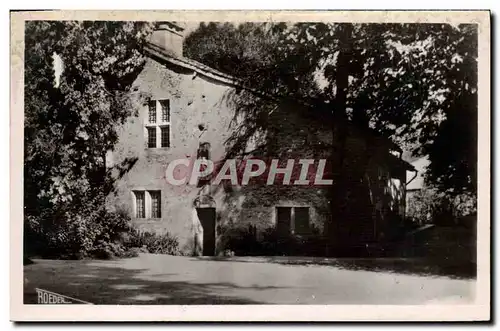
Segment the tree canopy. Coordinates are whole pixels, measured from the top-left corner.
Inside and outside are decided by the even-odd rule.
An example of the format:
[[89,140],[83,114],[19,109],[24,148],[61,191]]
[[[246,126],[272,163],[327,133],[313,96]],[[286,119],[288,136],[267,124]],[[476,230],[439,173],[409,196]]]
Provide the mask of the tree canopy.
[[[24,190],[25,220],[29,221],[27,230],[37,231],[56,242],[78,241],[79,235],[90,229],[85,227],[86,221],[93,222],[92,213],[103,211],[105,194],[108,178],[105,167],[105,154],[116,142],[118,125],[124,121],[134,108],[130,105],[131,85],[144,63],[142,48],[152,24],[137,22],[87,21],[27,21],[25,29],[25,112],[24,163]],[[56,73],[54,64],[55,58],[61,59],[62,67]],[[68,235],[68,231],[77,231],[72,235]]]
[[[248,86],[285,98],[289,97],[339,113],[358,125],[373,128],[382,135],[391,139],[416,157],[428,155],[431,162],[427,175],[429,181],[444,191],[475,192],[477,152],[476,148],[477,90],[477,25],[421,24],[345,24],[299,23],[295,24],[247,23],[236,26],[230,23],[201,23],[198,29],[186,38],[185,52],[187,56],[242,79]],[[344,76],[345,88],[339,82]]]
[[[105,152],[112,147],[116,140],[116,124],[122,123],[130,113],[131,107],[127,106],[130,86],[141,68],[144,60],[141,50],[144,37],[149,31],[149,26],[143,23],[123,22],[30,21],[26,23],[25,72],[25,178],[27,185],[34,185],[24,191],[38,194],[35,200],[49,197],[55,202],[65,202],[79,198],[77,194],[84,194],[85,190],[95,188],[95,181],[101,181]],[[63,69],[59,85],[55,87],[54,54],[62,59]]]

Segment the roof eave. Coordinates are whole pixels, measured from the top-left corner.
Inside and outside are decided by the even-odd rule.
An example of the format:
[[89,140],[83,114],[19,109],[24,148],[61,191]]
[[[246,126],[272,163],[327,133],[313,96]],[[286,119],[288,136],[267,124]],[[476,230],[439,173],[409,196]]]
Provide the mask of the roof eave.
[[213,79],[225,84],[232,86],[239,87],[243,87],[241,83],[234,78],[229,75],[225,74],[214,69],[207,70],[207,69],[198,67],[189,61],[173,56],[169,54],[164,50],[162,48],[151,43],[147,43],[144,49],[147,53],[156,57],[162,60],[170,63],[174,65],[182,67],[193,71],[200,75],[205,76],[208,78]]

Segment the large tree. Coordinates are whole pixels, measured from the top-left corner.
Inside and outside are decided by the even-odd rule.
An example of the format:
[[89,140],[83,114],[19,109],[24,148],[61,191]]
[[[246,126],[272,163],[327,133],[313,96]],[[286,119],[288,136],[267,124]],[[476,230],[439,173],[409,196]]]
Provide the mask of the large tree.
[[[348,119],[373,128],[417,155],[425,155],[429,153],[422,148],[433,141],[439,126],[451,114],[452,104],[463,104],[462,111],[477,112],[477,106],[474,100],[477,88],[477,25],[452,26],[447,24],[344,24],[298,23],[293,25],[262,23],[247,23],[236,26],[229,23],[203,23],[186,39],[185,52],[187,56],[233,75],[252,87],[276,96],[289,97],[315,105],[328,104],[331,112],[342,108]],[[347,76],[348,82],[346,88],[346,100],[342,102],[342,87],[336,88]],[[465,106],[459,98],[468,98]],[[472,132],[469,141],[475,140]]]
[[108,179],[105,169],[105,152],[112,148],[117,138],[117,128],[127,117],[134,108],[130,105],[132,83],[144,63],[142,48],[146,37],[151,30],[151,24],[138,22],[87,21],[27,21],[25,29],[25,111],[24,196],[25,218],[29,229],[51,237],[57,242],[68,240],[67,231],[86,231],[85,220],[91,219],[92,213],[103,210],[105,189]]
[[[248,86],[284,101],[294,101],[312,106],[319,120],[318,125],[331,123],[337,127],[331,145],[324,147],[336,149],[334,163],[334,183],[332,191],[332,220],[348,220],[345,209],[344,156],[347,131],[342,123],[351,122],[358,126],[374,129],[381,135],[392,140],[416,156],[429,155],[431,163],[428,179],[444,190],[459,186],[461,190],[475,191],[475,163],[477,158],[475,149],[477,108],[476,96],[477,84],[477,25],[452,26],[447,24],[326,24],[322,23],[272,24],[267,23],[239,25],[210,23],[202,25],[186,39],[186,55],[238,77]],[[262,114],[272,112],[274,108],[267,104],[255,104],[249,114],[264,126],[266,121],[258,121]],[[331,224],[332,234],[336,224]]]

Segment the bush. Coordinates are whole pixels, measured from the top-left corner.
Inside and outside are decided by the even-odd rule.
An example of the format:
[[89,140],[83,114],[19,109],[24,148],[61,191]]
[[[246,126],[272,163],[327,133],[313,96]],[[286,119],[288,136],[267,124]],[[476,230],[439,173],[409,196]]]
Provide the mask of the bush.
[[109,212],[104,206],[94,210],[90,207],[81,209],[77,212],[58,212],[48,211],[37,217],[29,216],[25,218],[25,256],[36,256],[48,258],[78,259],[87,258],[109,259],[116,258],[136,257],[142,252],[175,255],[179,255],[179,244],[177,238],[168,233],[164,234],[156,234],[148,232],[140,232],[131,226],[130,218],[125,211]]
[[470,193],[455,194],[444,192],[440,192],[435,189],[426,187],[417,192],[409,201],[407,215],[420,224],[425,223],[433,223],[437,225],[452,225],[456,224],[458,219],[465,216],[474,215],[477,209],[477,200],[475,195]]
[[271,255],[292,256],[322,256],[325,254],[326,240],[314,229],[310,234],[304,235],[297,235],[293,234],[283,235],[279,235],[276,228],[272,227],[265,230],[262,237],[263,255],[273,256]]
[[318,233],[314,231],[309,235],[302,236],[298,235],[279,235],[275,227],[268,227],[258,234],[256,228],[251,225],[243,226],[230,227],[223,230],[219,240],[219,251],[225,255],[231,256],[225,252],[233,252],[237,256],[320,256],[324,255],[326,242]]
[[256,235],[256,228],[251,225],[246,226],[241,226],[221,228],[221,234],[219,238],[219,251],[229,255],[245,256],[260,255],[261,249],[261,245],[258,241]]
[[180,255],[179,242],[177,238],[169,233],[158,234],[150,232],[144,231],[140,231],[136,229],[132,229],[128,234],[128,238],[124,242],[125,247],[132,249],[138,249],[139,251],[152,253],[155,254]]
[[77,259],[98,256],[108,258],[122,253],[120,241],[120,235],[130,230],[130,217],[124,212],[110,212],[103,207],[93,210],[89,207],[86,211],[79,213],[68,211],[61,212],[48,210],[36,217],[31,216],[25,217],[25,241],[25,255],[53,258],[62,258]]
[[118,257],[125,257],[129,256],[129,254],[121,243],[117,243],[107,242],[100,240],[94,248],[89,252],[89,256],[99,259],[112,259]]

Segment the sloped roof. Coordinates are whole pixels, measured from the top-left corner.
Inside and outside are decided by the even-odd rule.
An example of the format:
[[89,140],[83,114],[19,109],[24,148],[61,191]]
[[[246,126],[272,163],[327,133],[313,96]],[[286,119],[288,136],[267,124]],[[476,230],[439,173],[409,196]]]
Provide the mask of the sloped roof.
[[389,163],[393,169],[400,169],[404,171],[415,171],[415,169],[413,165],[394,155],[389,153]]
[[[252,88],[246,85],[242,80],[220,71],[194,60],[184,57],[179,57],[171,54],[163,48],[150,42],[148,42],[145,47],[145,51],[150,55],[174,65],[194,72],[198,75],[212,79],[229,86],[240,88],[250,91],[256,95],[265,97],[272,100],[277,101],[277,97],[261,91]],[[364,127],[357,127],[352,123],[349,124],[370,135],[374,139],[384,139],[388,148],[392,148],[402,152],[400,147],[387,138],[383,137],[373,129]],[[409,170],[414,168],[407,162],[401,159],[397,162]],[[304,101],[293,98],[295,102],[296,102],[302,106],[311,107],[311,105]]]
[[145,47],[145,51],[150,54],[162,60],[195,72],[200,75],[216,80],[227,85],[249,89],[248,87],[245,87],[242,81],[237,79],[232,76],[212,68],[206,65],[201,63],[194,60],[183,57],[182,58],[174,56],[170,54],[163,48],[152,43],[147,43]]
[[[407,185],[407,190],[415,190],[422,189],[424,185],[424,177],[423,175],[426,169],[430,162],[428,158],[429,157],[422,157],[411,163],[411,164],[417,172],[417,174],[415,178]],[[411,174],[407,175],[407,181],[409,181],[414,175],[415,174]]]

